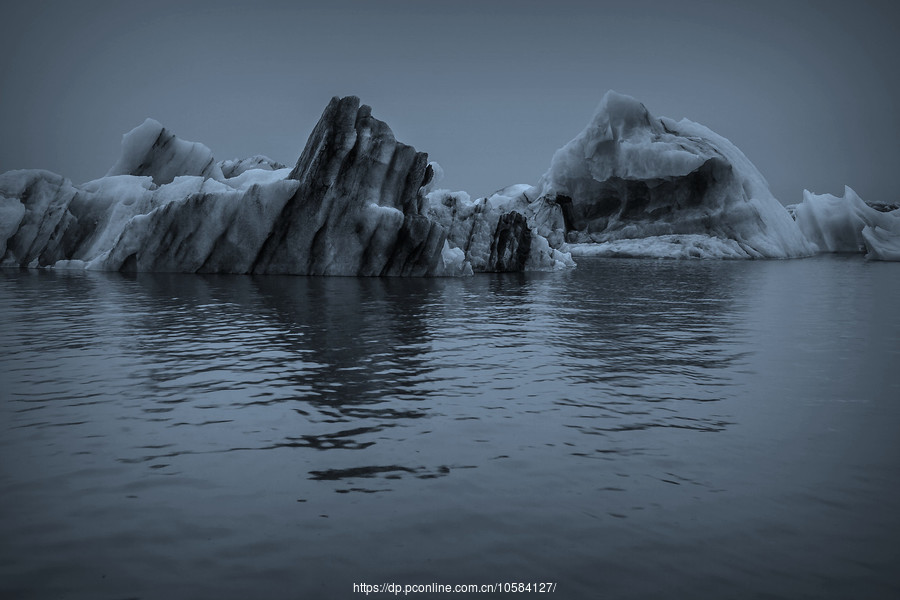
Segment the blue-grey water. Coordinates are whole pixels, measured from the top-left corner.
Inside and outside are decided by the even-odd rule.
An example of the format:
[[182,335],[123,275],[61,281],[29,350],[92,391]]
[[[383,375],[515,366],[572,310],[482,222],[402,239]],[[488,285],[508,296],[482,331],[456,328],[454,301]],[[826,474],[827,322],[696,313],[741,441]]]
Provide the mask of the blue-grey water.
[[559,598],[898,598],[900,589],[900,266],[841,256],[791,261],[661,261],[582,259],[577,269],[551,274],[485,275],[461,279],[385,279],[110,274],[3,270],[0,282],[0,596],[12,598],[351,598],[354,583],[431,583],[556,582]]

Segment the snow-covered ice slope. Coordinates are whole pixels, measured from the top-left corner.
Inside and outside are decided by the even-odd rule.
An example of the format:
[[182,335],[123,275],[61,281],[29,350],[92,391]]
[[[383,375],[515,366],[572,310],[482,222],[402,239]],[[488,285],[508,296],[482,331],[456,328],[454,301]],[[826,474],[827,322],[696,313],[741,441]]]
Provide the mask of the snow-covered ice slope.
[[525,193],[530,202],[559,207],[563,214],[566,240],[574,244],[601,244],[573,248],[575,254],[582,253],[637,256],[693,256],[723,258],[782,258],[812,255],[816,250],[769,191],[767,182],[747,157],[729,141],[697,123],[653,117],[636,99],[610,91],[604,96],[589,125],[579,135],[555,153],[549,169],[535,188]]
[[103,270],[336,275],[464,275],[474,271],[549,270],[573,265],[570,255],[550,250],[546,240],[531,231],[520,214],[492,211],[475,219],[488,255],[487,261],[480,245],[470,257],[468,239],[450,235],[452,220],[431,209],[425,191],[435,173],[425,154],[395,140],[391,130],[354,97],[331,99],[295,167],[288,169],[263,156],[217,163],[206,145],[181,140],[151,119],[124,136],[121,156],[106,177],[78,186],[51,172],[35,170],[11,171],[0,176],[0,265],[9,266],[83,268]]

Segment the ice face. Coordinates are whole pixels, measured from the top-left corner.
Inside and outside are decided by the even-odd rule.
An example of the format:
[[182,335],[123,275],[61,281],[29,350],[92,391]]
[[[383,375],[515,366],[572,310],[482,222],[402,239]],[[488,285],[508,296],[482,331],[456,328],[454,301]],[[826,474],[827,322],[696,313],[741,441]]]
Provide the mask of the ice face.
[[824,252],[839,252],[866,253],[867,258],[881,260],[900,260],[900,210],[885,212],[877,210],[868,205],[849,187],[845,187],[844,197],[837,197],[829,194],[817,195],[805,190],[802,203],[790,207],[801,231]]
[[425,214],[431,219],[443,225],[448,232],[448,243],[463,250],[473,269],[478,272],[495,271],[550,271],[575,266],[569,252],[552,248],[546,237],[536,229],[533,220],[528,218],[527,211],[517,200],[521,189],[529,186],[512,186],[506,189],[512,196],[500,197],[496,194],[472,201],[467,193],[444,190],[434,190],[426,196]]
[[[685,243],[671,244],[677,238],[697,248],[729,248],[724,254],[756,258],[781,258],[811,255],[816,248],[805,238],[783,207],[770,193],[766,181],[752,163],[731,142],[694,122],[655,118],[637,100],[614,92],[607,92],[588,126],[553,156],[550,168],[529,196],[560,207],[564,216],[566,241],[573,243],[608,243],[632,240],[617,244],[617,254],[682,256]],[[697,235],[711,238],[700,245]],[[665,255],[666,246],[674,251]]]
[[471,274],[475,271],[546,270],[574,265],[569,255],[550,249],[546,240],[531,231],[524,217],[511,211],[490,210],[468,222],[481,236],[473,247],[462,235],[450,235],[454,220],[428,208],[427,192],[440,174],[438,165],[429,165],[425,154],[396,141],[391,130],[354,97],[332,99],[293,170],[262,156],[216,163],[210,150],[201,144],[181,140],[151,119],[123,137],[122,155],[106,177],[78,186],[47,171],[13,171],[0,176],[0,247],[3,265],[133,271],[355,275],[447,276]]
[[[866,258],[874,260],[893,261],[900,261],[900,228],[895,225],[892,229],[886,229],[876,226],[865,226],[861,232],[866,244],[867,250]],[[896,221],[900,221],[899,217]]]
[[0,176],[0,204],[3,208],[0,216],[5,220],[0,230],[6,236],[0,239],[0,248],[5,252],[1,265],[8,266],[30,266],[38,264],[38,258],[56,252],[61,242],[58,231],[72,225],[73,217],[66,208],[76,196],[76,191],[71,182],[49,171],[35,170],[9,171]]

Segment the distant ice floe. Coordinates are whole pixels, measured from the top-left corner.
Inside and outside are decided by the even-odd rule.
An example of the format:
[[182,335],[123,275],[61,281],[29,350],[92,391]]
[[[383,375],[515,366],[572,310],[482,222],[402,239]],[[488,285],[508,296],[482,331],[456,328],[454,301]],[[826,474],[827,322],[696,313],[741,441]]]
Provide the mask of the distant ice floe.
[[638,100],[608,91],[585,130],[554,154],[549,168],[536,185],[516,184],[474,201],[467,193],[437,188],[443,172],[427,155],[395,140],[392,131],[355,97],[331,99],[293,169],[262,155],[218,162],[205,145],[180,139],[151,118],[124,136],[121,155],[105,177],[77,186],[58,175],[42,170],[11,171],[0,176],[0,266],[98,270],[389,276],[453,276],[484,272],[560,270],[574,266],[573,256],[735,259],[804,257],[821,252],[864,252],[869,259],[900,260],[900,210],[875,211],[847,187],[844,198],[805,192],[803,202],[786,210],[772,195],[762,174],[731,142],[697,123],[653,117]]

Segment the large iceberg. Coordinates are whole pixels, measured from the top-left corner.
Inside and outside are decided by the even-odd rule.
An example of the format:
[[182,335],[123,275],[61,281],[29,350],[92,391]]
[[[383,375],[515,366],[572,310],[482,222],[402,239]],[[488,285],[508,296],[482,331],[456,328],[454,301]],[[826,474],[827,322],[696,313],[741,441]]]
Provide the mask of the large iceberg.
[[665,118],[656,118],[636,99],[610,91],[605,95],[589,124],[581,133],[554,154],[550,167],[536,186],[520,190],[516,198],[503,190],[494,203],[522,211],[537,230],[560,248],[564,239],[573,255],[736,258],[781,258],[807,256],[816,252],[816,247],[806,238],[781,204],[773,197],[763,176],[737,147],[709,129],[685,119],[678,122]]
[[549,270],[574,266],[569,254],[553,249],[528,227],[523,216],[497,210],[477,218],[480,235],[477,241],[451,234],[453,218],[442,209],[430,210],[427,192],[437,166],[428,164],[427,155],[395,140],[389,126],[371,116],[371,109],[354,96],[330,101],[293,170],[262,156],[218,163],[205,145],[182,140],[151,119],[124,136],[121,156],[106,177],[78,186],[51,172],[37,170],[13,171],[0,175],[0,257],[4,266],[75,268],[122,271],[164,271],[214,273],[269,273],[315,275],[377,275],[431,276],[469,274],[474,271]]

